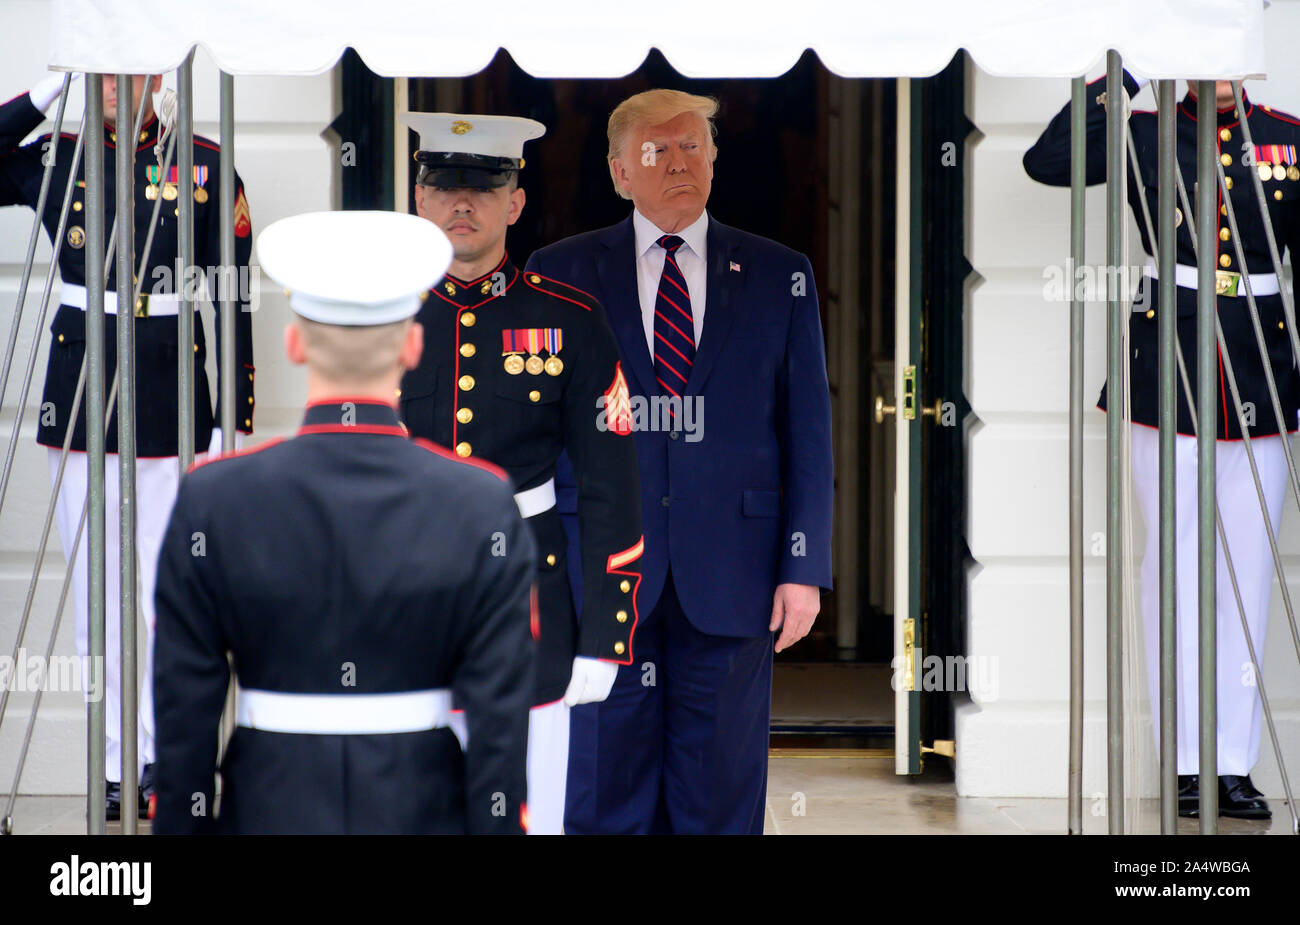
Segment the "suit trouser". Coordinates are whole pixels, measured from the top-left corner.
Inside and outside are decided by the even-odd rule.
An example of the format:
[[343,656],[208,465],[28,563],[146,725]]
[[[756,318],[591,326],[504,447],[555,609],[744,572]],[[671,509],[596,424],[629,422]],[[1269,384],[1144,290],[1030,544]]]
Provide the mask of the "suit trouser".
[[[154,760],[153,671],[154,593],[158,555],[180,481],[176,457],[137,459],[137,545],[138,603],[145,625],[143,677],[139,686],[137,773]],[[108,453],[105,468],[105,521],[106,525],[105,588],[105,661],[102,675],[106,713],[106,779],[117,783],[121,776],[121,692],[119,512],[120,498],[119,456]],[[87,492],[88,474],[87,455],[83,452],[70,452],[56,505],[56,523],[66,561],[70,557]],[[76,649],[82,660],[82,678],[89,678],[88,601],[88,527],[79,543],[73,577]],[[51,484],[57,473],[61,450],[48,448]],[[89,700],[89,685],[84,685]]]
[[620,667],[610,696],[602,703],[575,706],[572,714],[565,827],[567,833],[762,833],[765,813],[773,652],[772,634],[742,639],[705,634],[692,625],[679,602],[670,572],[658,603],[636,628],[633,664]]
[[[1199,774],[1198,728],[1197,457],[1195,437],[1176,436],[1176,528],[1177,774]],[[1234,441],[1216,442],[1216,497],[1255,652],[1262,666],[1274,570],[1263,518],[1243,443]],[[1262,708],[1221,543],[1217,543],[1216,589],[1218,734],[1218,775],[1247,775],[1258,760],[1262,723]],[[1132,429],[1132,464],[1137,497],[1145,520],[1147,537],[1141,572],[1148,682],[1155,731],[1159,735],[1159,516],[1158,431],[1136,423]],[[1288,478],[1281,436],[1253,438],[1252,446],[1274,532],[1279,529]]]

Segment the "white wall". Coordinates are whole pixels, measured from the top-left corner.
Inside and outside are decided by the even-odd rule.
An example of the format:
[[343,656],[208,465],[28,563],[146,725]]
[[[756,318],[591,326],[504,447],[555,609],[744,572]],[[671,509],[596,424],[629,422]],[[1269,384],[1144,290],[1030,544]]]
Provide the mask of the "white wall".
[[[957,720],[957,783],[960,794],[984,796],[1065,796],[1067,781],[1068,703],[1068,304],[1045,299],[1043,267],[1063,265],[1069,246],[1069,191],[1034,184],[1023,171],[1020,158],[1071,93],[1068,80],[1000,80],[972,70],[967,112],[983,136],[972,148],[968,171],[967,247],[970,260],[982,280],[970,290],[967,306],[966,390],[978,422],[968,433],[968,542],[976,564],[969,573],[968,655],[995,659],[1000,668],[998,698],[960,708]],[[1085,548],[1085,797],[1105,792],[1105,559]],[[1087,305],[1085,353],[1085,537],[1105,534],[1105,416],[1093,407],[1106,374],[1105,304]],[[1300,769],[1300,674],[1282,606],[1275,591],[1263,668],[1292,780]],[[1300,63],[1290,45],[1300,30],[1300,1],[1280,0],[1266,14],[1270,80],[1246,83],[1251,98],[1290,112],[1300,112]],[[1086,263],[1096,266],[1105,260],[1104,186],[1088,191]],[[1289,496],[1282,543],[1292,597],[1300,601],[1300,518]],[[1280,781],[1266,734],[1255,783],[1269,795],[1281,795]],[[1132,263],[1142,263],[1135,224],[1131,223]],[[1153,109],[1149,89],[1135,101],[1135,109]],[[1140,551],[1143,535],[1139,516],[1133,540]],[[1088,78],[1105,73],[1101,61]]]
[[[275,219],[298,212],[338,207],[337,143],[326,129],[339,110],[333,73],[310,78],[235,78],[236,166],[246,186],[255,233]],[[17,448],[14,473],[0,518],[0,655],[8,656],[14,644],[49,492],[45,449],[35,443],[35,420],[44,374],[48,332],[41,329],[34,379]],[[287,433],[296,426],[306,391],[302,373],[282,359],[281,333],[289,312],[279,289],[268,283],[253,323],[257,373],[255,433],[252,442]],[[85,711],[79,693],[46,694],[20,789],[25,793],[82,793],[85,788]],[[0,33],[5,36],[6,54],[0,58],[0,101],[24,91],[43,75],[49,46],[49,0],[8,0],[0,10]],[[0,350],[8,334],[33,215],[29,208],[0,208]],[[42,232],[21,329],[16,370],[11,376],[0,418],[0,446],[7,446],[27,350],[36,331],[35,318],[50,253],[48,237]],[[44,652],[65,567],[57,536],[52,536],[24,646],[31,652]],[[0,731],[0,794],[9,791],[32,695],[14,693]],[[218,79],[213,63],[200,50],[194,69],[196,133],[218,140]],[[59,635],[55,654],[73,653],[72,608],[69,602]],[[82,109],[82,94],[77,91],[66,119],[75,133]],[[205,309],[205,320],[211,333],[211,316]],[[175,87],[174,72],[164,82]]]

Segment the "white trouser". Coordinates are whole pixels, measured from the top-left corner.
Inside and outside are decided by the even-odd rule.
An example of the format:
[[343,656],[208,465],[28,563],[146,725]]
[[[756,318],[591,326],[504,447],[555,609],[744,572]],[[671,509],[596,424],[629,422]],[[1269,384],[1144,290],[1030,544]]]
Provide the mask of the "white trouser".
[[[528,833],[533,835],[562,834],[567,776],[570,717],[570,708],[561,700],[530,709],[526,766],[527,782]],[[450,718],[449,725],[464,747],[469,743],[464,711],[456,711]]]
[[[1176,528],[1177,774],[1199,774],[1198,726],[1197,453],[1195,437],[1176,435]],[[1216,443],[1216,487],[1218,504],[1255,652],[1262,665],[1274,570],[1268,540],[1244,445],[1234,440]],[[1218,544],[1216,577],[1218,774],[1247,775],[1258,760],[1261,738],[1262,708],[1222,547]],[[1159,514],[1158,431],[1135,423],[1132,429],[1132,461],[1137,500],[1146,523],[1146,543],[1141,572],[1148,684],[1157,738],[1159,733]],[[1253,438],[1252,445],[1274,532],[1279,529],[1288,476],[1282,442],[1284,436]]]
[[530,709],[527,770],[529,834],[544,835],[560,835],[563,830],[570,728],[570,708],[562,700]]
[[[178,487],[178,460],[170,458],[137,459],[137,544],[138,600],[145,627],[143,676],[139,684],[138,773],[154,759],[154,725],[152,680],[155,578],[159,551]],[[106,455],[105,482],[106,562],[105,568],[106,630],[105,664],[102,676],[106,711],[106,780],[117,782],[121,777],[120,617],[119,512],[119,456]],[[56,506],[56,523],[66,561],[70,556],[87,490],[87,454],[70,452]],[[82,659],[82,678],[89,678],[88,601],[88,529],[83,531],[73,575],[76,648]],[[52,485],[57,472],[61,450],[47,450]]]

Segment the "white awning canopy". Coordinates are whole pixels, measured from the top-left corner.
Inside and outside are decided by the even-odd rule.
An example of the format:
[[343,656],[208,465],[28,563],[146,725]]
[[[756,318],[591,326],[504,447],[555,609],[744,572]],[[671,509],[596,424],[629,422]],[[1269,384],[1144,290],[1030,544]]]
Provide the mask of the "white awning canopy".
[[830,71],[845,77],[930,76],[945,67],[958,49],[965,48],[982,71],[997,76],[1077,76],[1095,67],[1110,47],[1120,51],[1129,70],[1154,78],[1226,79],[1264,76],[1263,12],[1260,0],[863,0],[661,0],[597,3],[586,0],[502,0],[454,3],[443,0],[54,0],[51,65],[57,69],[111,73],[158,73],[176,68],[192,46],[202,45],[222,70],[239,75],[312,75],[328,70],[351,45],[373,71],[388,76],[465,76],[482,70],[502,47],[531,75],[548,78],[612,78],[635,71],[653,46],[686,77],[775,77],[786,71],[811,47]]

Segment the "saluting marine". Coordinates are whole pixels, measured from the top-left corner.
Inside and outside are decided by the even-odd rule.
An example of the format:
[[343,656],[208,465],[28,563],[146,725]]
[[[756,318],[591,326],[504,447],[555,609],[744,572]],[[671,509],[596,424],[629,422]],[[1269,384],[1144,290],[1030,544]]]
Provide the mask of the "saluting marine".
[[[561,832],[568,757],[569,707],[606,698],[620,664],[632,664],[641,537],[639,490],[629,400],[615,341],[599,303],[585,292],[534,273],[521,273],[506,256],[506,230],[521,214],[526,195],[518,183],[523,143],[544,133],[542,124],[524,118],[410,112],[403,119],[420,134],[415,197],[418,214],[444,229],[455,253],[448,274],[434,286],[416,318],[425,329],[426,348],[420,364],[403,378],[400,393],[402,414],[411,432],[450,449],[463,458],[483,458],[507,470],[514,484],[518,506],[536,538],[538,557],[537,612],[538,667],[529,738],[529,830],[540,834]],[[577,623],[566,568],[566,536],[555,504],[554,463],[566,450],[577,474],[585,607]]]
[[[1216,250],[1201,257],[1215,263],[1216,311],[1242,402],[1273,530],[1278,530],[1288,480],[1282,441],[1297,428],[1300,388],[1280,294],[1255,193],[1254,173],[1260,178],[1279,249],[1289,248],[1294,262],[1300,246],[1300,119],[1252,102],[1243,90],[1244,113],[1236,108],[1230,81],[1216,85],[1216,154],[1222,164],[1246,264],[1240,264],[1221,188],[1213,216],[1194,218],[1214,222]],[[1145,624],[1149,690],[1154,714],[1159,714],[1159,547],[1157,332],[1159,311],[1177,311],[1177,334],[1190,383],[1197,382],[1196,319],[1197,256],[1180,201],[1176,213],[1176,306],[1160,305],[1154,260],[1150,260],[1129,324],[1133,465],[1136,490],[1148,529],[1142,571],[1142,606]],[[1198,815],[1197,656],[1196,457],[1194,420],[1181,384],[1177,385],[1176,490],[1178,650],[1177,737],[1180,816]],[[1250,658],[1224,560],[1220,554],[1218,585],[1218,777],[1220,815],[1268,819],[1271,810],[1248,776],[1259,757],[1262,708],[1256,685],[1242,678]],[[1223,352],[1217,352],[1216,473],[1218,502],[1255,651],[1263,653],[1273,575],[1264,522],[1243,445],[1241,429],[1224,371]],[[1157,114],[1135,110],[1130,120],[1139,171],[1127,170],[1129,197],[1146,253],[1156,254],[1141,212],[1143,196],[1154,214],[1158,191]],[[1057,186],[1069,186],[1069,106],[1068,102],[1024,156],[1024,167],[1033,180]],[[1087,184],[1105,181],[1105,85],[1097,80],[1087,89]],[[1197,100],[1191,85],[1176,114],[1176,159],[1193,206],[1196,177]],[[1246,297],[1244,275],[1248,273],[1282,413],[1280,422],[1274,411]],[[1146,84],[1125,73],[1124,86],[1130,98]],[[1113,383],[1106,383],[1098,406],[1107,410]],[[1242,120],[1249,126],[1253,146],[1245,143]]]
[[[407,439],[392,398],[402,372],[418,362],[423,332],[411,322],[423,293],[451,258],[445,235],[417,217],[384,212],[337,212],[295,216],[270,225],[257,240],[263,271],[289,290],[294,319],[284,333],[287,358],[308,368],[308,407],[296,436],[200,464],[184,477],[162,549],[157,588],[158,833],[523,833],[526,824],[525,755],[534,648],[529,632],[534,549],[501,469]],[[220,808],[212,818],[218,729],[231,666],[238,681],[237,726],[223,760]],[[454,699],[469,737],[460,744],[451,711]]]
[[[159,144],[159,122],[148,99],[139,137],[128,137],[133,128],[115,126],[117,84],[114,76],[103,77],[105,208],[105,228],[113,228],[115,209],[115,162],[119,136],[135,146],[134,229],[136,262],[144,252],[155,203],[161,197],[158,225],[143,273],[142,295],[134,307],[136,350],[137,537],[140,602],[147,630],[145,679],[141,689],[138,753],[142,812],[152,791],[153,717],[150,686],[155,562],[178,482],[177,313],[181,304],[173,278],[178,254],[177,224],[180,189],[175,156],[166,177],[154,149]],[[57,262],[62,283],[60,305],[50,325],[51,340],[37,441],[47,447],[52,481],[68,426],[73,427],[70,457],[57,502],[56,521],[65,557],[70,558],[86,493],[85,397],[74,422],[71,412],[85,352],[85,165],[82,159]],[[20,141],[38,127],[59,93],[63,74],[46,76],[33,90],[0,106],[0,205],[37,205],[46,152],[56,159],[42,222],[53,240],[56,234],[76,141],[75,134],[43,135],[23,146]],[[114,820],[120,813],[120,686],[117,414],[111,416],[106,432],[106,626],[105,667],[107,816]],[[220,266],[220,222],[223,209],[234,209],[235,261],[244,279],[251,250],[251,222],[242,183],[236,178],[235,202],[221,204],[217,186],[219,150],[215,142],[194,136],[194,260],[200,269]],[[240,292],[235,328],[236,418],[238,431],[252,432],[254,375],[249,292]],[[215,412],[205,372],[206,347],[202,323],[194,326],[194,441],[200,450],[219,444],[220,406]],[[87,541],[80,543],[73,580],[78,654],[88,656]],[[116,262],[109,260],[105,296],[105,393],[116,371]],[[142,94],[159,92],[162,77],[135,76],[129,89],[136,113]]]

